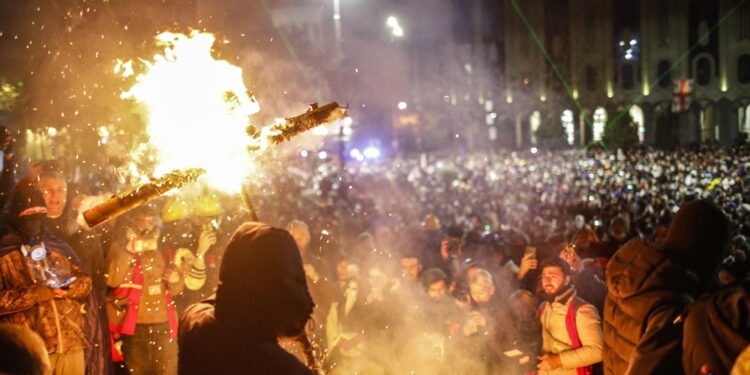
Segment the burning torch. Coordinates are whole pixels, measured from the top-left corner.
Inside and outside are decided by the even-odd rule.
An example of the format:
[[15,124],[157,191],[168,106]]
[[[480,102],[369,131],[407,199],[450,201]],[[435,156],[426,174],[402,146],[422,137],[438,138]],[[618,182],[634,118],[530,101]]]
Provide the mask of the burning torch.
[[[94,227],[129,211],[172,190],[196,181],[206,171],[202,169],[186,169],[173,171],[159,178],[138,186],[128,191],[116,195],[83,213],[84,218],[89,227]],[[342,119],[346,116],[346,108],[340,106],[335,101],[319,107],[316,103],[311,105],[309,110],[299,116],[287,118],[282,122],[273,125],[261,132],[256,131],[254,127],[248,126],[247,133],[258,142],[262,134],[269,144],[276,145],[289,140],[297,135],[320,125]],[[249,198],[249,190],[243,186],[242,191],[242,199],[252,219],[258,221],[257,216]],[[249,151],[259,151],[261,146],[249,146]]]
[[157,179],[152,179],[152,181],[138,186],[126,192],[114,195],[111,198],[88,210],[83,212],[83,216],[87,224],[92,228],[150,201],[173,189],[179,188],[198,179],[199,176],[206,172],[202,169],[187,169],[185,170],[175,170]]
[[[291,139],[301,133],[321,125],[345,118],[347,115],[346,111],[347,107],[342,107],[336,102],[332,102],[319,107],[317,103],[311,104],[308,110],[304,113],[298,116],[287,118],[283,121],[272,126],[268,129],[270,134],[267,136],[267,140],[273,145],[277,145]],[[252,221],[259,221],[256,211],[250,199],[250,193],[247,187],[243,185],[241,193],[241,197],[249,216]],[[258,140],[263,132],[259,132],[253,127],[249,125],[246,131],[253,139]],[[249,146],[249,151],[258,151],[260,146]]]

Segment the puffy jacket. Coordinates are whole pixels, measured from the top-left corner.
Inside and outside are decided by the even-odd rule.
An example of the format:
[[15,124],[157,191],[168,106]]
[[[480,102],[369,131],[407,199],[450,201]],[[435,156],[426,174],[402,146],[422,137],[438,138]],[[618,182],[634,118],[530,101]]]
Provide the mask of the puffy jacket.
[[632,239],[614,255],[608,266],[607,273],[608,296],[605,302],[603,317],[604,347],[603,357],[605,374],[619,375],[624,374],[681,374],[681,329],[680,318],[684,310],[692,301],[689,290],[697,286],[697,279],[688,272],[683,265],[675,263],[663,252],[650,246],[640,239]]
[[657,249],[638,239],[632,240],[619,249],[609,264],[607,272],[607,284],[609,291],[604,310],[604,368],[606,374],[682,374],[682,324],[684,310],[696,297],[707,291],[729,243],[730,224],[723,212],[710,202],[698,200],[683,205],[674,217],[663,245]]
[[750,322],[747,317],[750,312],[750,281],[746,281],[737,286],[702,298],[689,307],[685,319],[683,347],[683,364],[686,375],[700,374],[701,366],[708,365],[714,375],[724,375],[729,374],[733,364],[740,354],[750,343]]
[[539,371],[539,374],[572,375],[577,375],[577,368],[591,365],[600,362],[602,358],[602,334],[600,317],[595,307],[578,299],[581,304],[575,312],[575,319],[578,335],[582,346],[574,350],[572,341],[566,326],[566,318],[572,302],[578,298],[575,293],[575,289],[571,288],[569,292],[555,298],[554,302],[545,302],[541,309],[540,321],[542,328],[543,352],[559,354],[562,367],[552,371]]

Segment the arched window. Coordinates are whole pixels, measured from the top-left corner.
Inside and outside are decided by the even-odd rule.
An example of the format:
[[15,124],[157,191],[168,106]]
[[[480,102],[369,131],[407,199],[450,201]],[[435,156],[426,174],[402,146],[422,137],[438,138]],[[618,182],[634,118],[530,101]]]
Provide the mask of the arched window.
[[738,59],[738,78],[739,82],[745,84],[750,83],[750,55],[746,54],[742,54]]
[[541,115],[539,111],[534,111],[531,115],[529,119],[530,126],[531,140],[531,145],[537,145],[537,132],[541,124]]
[[666,88],[670,86],[671,82],[671,72],[670,67],[671,65],[669,61],[663,60],[658,63],[657,68],[657,78],[659,78],[658,83],[659,87]]
[[590,91],[596,91],[597,87],[597,74],[596,70],[593,66],[589,65],[588,65],[586,69],[586,86],[589,92]]
[[633,122],[637,129],[638,138],[640,143],[643,143],[645,140],[645,134],[644,115],[643,111],[641,107],[637,105],[633,105],[630,109],[629,113],[633,121]]
[[575,142],[575,129],[574,118],[572,110],[567,109],[563,111],[561,118],[562,125],[564,129],[568,145],[573,146]]
[[703,57],[699,58],[696,63],[695,74],[696,81],[698,85],[704,86],[708,85],[711,81],[712,70],[712,66],[711,62],[708,57]]
[[593,140],[598,141],[602,140],[603,135],[605,127],[607,120],[607,114],[606,110],[602,107],[598,107],[594,112],[593,117]]
[[632,64],[624,64],[621,68],[621,84],[623,89],[628,90],[632,89],[635,85],[635,75],[634,68]]

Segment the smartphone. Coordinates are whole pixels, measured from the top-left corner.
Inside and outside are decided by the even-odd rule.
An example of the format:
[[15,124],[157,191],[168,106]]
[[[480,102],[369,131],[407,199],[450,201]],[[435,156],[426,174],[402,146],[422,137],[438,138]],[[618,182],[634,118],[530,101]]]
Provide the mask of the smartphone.
[[525,256],[528,254],[532,254],[530,258],[532,259],[536,259],[536,254],[537,250],[536,247],[535,247],[530,246],[526,247],[524,255]]

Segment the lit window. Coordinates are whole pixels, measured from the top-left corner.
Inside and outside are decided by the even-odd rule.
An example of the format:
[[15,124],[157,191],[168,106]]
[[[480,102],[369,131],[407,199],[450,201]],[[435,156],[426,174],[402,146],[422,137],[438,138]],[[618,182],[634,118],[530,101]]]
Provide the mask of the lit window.
[[606,110],[602,107],[598,107],[595,111],[593,115],[593,141],[601,141],[607,120],[607,115]]

